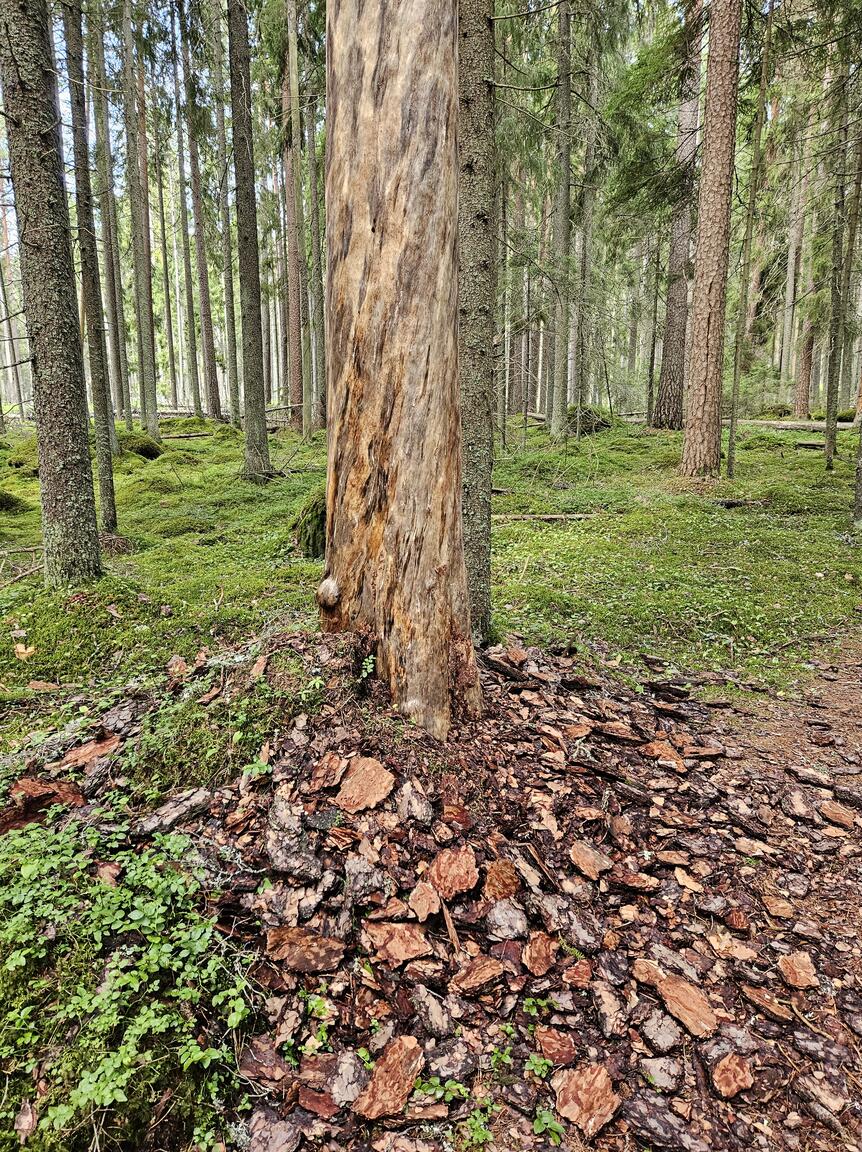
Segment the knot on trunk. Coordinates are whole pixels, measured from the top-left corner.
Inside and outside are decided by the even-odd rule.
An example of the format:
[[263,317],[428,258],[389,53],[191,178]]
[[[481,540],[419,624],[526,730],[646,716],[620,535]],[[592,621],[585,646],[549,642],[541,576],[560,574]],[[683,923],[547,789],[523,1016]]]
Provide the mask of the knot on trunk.
[[337,582],[335,578],[331,576],[327,576],[322,581],[318,588],[316,595],[317,601],[321,608],[332,609],[337,605],[340,599],[341,593]]

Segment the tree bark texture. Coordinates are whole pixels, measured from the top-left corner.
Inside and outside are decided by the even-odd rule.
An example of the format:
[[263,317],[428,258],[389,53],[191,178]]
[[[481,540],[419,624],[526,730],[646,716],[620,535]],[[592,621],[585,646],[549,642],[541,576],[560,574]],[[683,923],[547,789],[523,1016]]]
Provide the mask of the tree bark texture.
[[571,240],[571,43],[569,0],[562,0],[558,11],[557,100],[556,118],[557,140],[557,189],[554,216],[554,247],[556,258],[560,263],[560,273],[557,277],[554,328],[555,352],[554,356],[555,372],[553,406],[550,416],[550,432],[553,437],[563,437],[568,427],[568,357],[570,295],[568,288],[570,277],[569,261]]
[[187,358],[192,404],[195,416],[203,416],[198,363],[196,327],[190,245],[186,184],[183,115],[173,14],[171,14],[171,48],[177,140],[178,193],[180,207],[180,225],[185,295],[185,321]]
[[692,477],[715,477],[720,469],[722,378],[726,299],[738,81],[738,61],[742,0],[714,0],[710,13],[709,49],[704,130],[704,147],[698,207],[697,244],[692,312],[692,332],[686,421],[681,474]]
[[326,420],[325,323],[320,201],[317,150],[317,95],[311,94],[306,115],[306,132],[310,197],[311,259],[311,323],[316,373],[313,422],[313,428],[324,428]]
[[318,592],[323,629],[366,632],[375,651],[377,674],[390,686],[394,707],[441,739],[449,732],[453,705],[470,716],[480,711],[481,697],[472,643],[462,537],[457,271],[458,100],[457,11],[455,0],[344,0],[328,7],[328,148],[326,176],[328,279],[329,464],[328,468],[326,574]]
[[110,428],[112,420],[105,334],[105,327],[91,187],[83,61],[84,53],[81,0],[68,0],[63,9],[72,125],[77,230],[85,311],[92,400],[95,430],[95,446],[102,527],[108,532],[116,531],[117,519],[113,477]]
[[849,84],[849,64],[844,63],[838,71],[835,84],[835,114],[837,122],[837,141],[833,156],[833,208],[831,225],[832,243],[832,257],[830,277],[830,308],[826,389],[825,464],[828,471],[833,470],[837,433],[837,419],[841,356],[843,347],[844,305],[843,283],[844,277],[844,260],[845,196],[848,127],[847,88]]
[[287,244],[287,315],[290,422],[292,427],[301,430],[304,424],[301,300],[300,245],[297,215],[296,177],[295,166],[298,159],[293,143],[289,74],[289,67],[284,70],[282,96],[283,130],[284,134],[283,165],[286,240]]
[[459,109],[460,113],[459,262],[459,348],[462,439],[462,488],[463,534],[473,638],[477,644],[488,642],[491,613],[490,589],[491,501],[493,442],[495,299],[496,295],[496,162],[493,131],[494,115],[493,88],[489,81],[494,68],[493,0],[461,0],[459,12]]
[[247,17],[243,0],[228,0],[229,63],[236,198],[237,242],[242,330],[245,440],[243,476],[252,482],[263,483],[272,475],[266,428],[261,311],[261,295],[251,103],[250,60]]
[[82,346],[78,324],[69,217],[60,147],[60,124],[46,0],[2,0],[0,7],[0,73],[18,227],[23,298],[32,358],[46,583],[52,588],[95,580],[101,573],[97,523],[89,450]]
[[217,421],[222,419],[218,377],[216,363],[203,202],[198,139],[200,124],[197,107],[195,87],[196,83],[191,70],[190,33],[186,20],[184,0],[179,0],[180,33],[185,85],[191,193],[195,235],[195,248],[198,283],[198,303],[205,390],[208,415]]
[[171,405],[176,410],[178,406],[178,383],[175,347],[170,271],[168,257],[167,235],[161,151],[157,140],[156,157],[156,174],[159,220],[160,242],[160,250],[162,269],[165,317],[165,327],[167,346]]
[[229,187],[229,171],[224,110],[225,96],[223,70],[223,31],[221,11],[219,6],[213,30],[214,54],[214,74],[219,175],[219,202],[221,233],[226,342],[226,355],[231,422],[238,427],[241,423],[240,388],[237,345]]
[[695,162],[698,136],[700,74],[700,38],[701,26],[699,2],[688,17],[686,27],[687,55],[682,79],[681,100],[679,108],[676,159],[683,176],[684,190],[682,199],[675,207],[672,218],[667,278],[667,292],[661,369],[651,424],[655,427],[679,430],[683,427],[683,402],[687,346],[688,304]]

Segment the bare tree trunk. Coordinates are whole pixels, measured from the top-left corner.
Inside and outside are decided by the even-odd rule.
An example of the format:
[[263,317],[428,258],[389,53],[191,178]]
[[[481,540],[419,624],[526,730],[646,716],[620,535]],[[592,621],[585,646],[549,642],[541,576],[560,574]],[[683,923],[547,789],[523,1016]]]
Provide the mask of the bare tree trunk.
[[[576,353],[573,363],[573,395],[577,408],[578,434],[580,430],[580,411],[590,400],[590,355],[593,338],[592,296],[591,285],[592,243],[596,177],[595,166],[597,131],[596,121],[599,96],[599,73],[600,61],[595,31],[591,29],[588,34],[590,39],[587,49],[587,59],[589,106],[584,153],[584,179],[581,197],[579,258],[577,271],[576,310],[577,336]],[[565,369],[561,377],[559,367],[557,371],[557,379],[568,380],[568,357],[564,352]],[[559,356],[555,351],[555,359],[559,361]]]
[[252,482],[265,483],[272,475],[267,436],[264,385],[260,276],[251,103],[250,59],[246,10],[242,0],[228,0],[229,63],[236,198],[237,241],[242,329],[245,439],[244,477]]
[[646,417],[648,426],[653,426],[654,393],[657,337],[658,333],[658,317],[659,287],[661,275],[661,242],[657,238],[655,246],[651,319],[647,344],[649,349],[648,358]]
[[81,0],[67,0],[63,13],[72,126],[75,181],[76,214],[82,285],[85,308],[95,433],[95,447],[100,497],[101,522],[105,531],[113,533],[118,525],[113,480],[110,428],[111,414],[104,320],[92,198],[83,63],[84,53]]
[[82,346],[78,326],[69,219],[60,148],[60,113],[56,97],[48,11],[45,0],[30,0],[25,4],[4,0],[0,4],[0,73],[18,227],[23,298],[32,355],[46,584],[50,587],[81,584],[101,576],[98,534],[88,440]]
[[10,313],[10,298],[7,290],[6,275],[4,264],[10,248],[5,204],[0,203],[0,217],[2,217],[2,232],[3,252],[0,256],[0,300],[2,304],[9,355],[8,361],[12,376],[15,401],[21,419],[25,419],[24,400],[19,360],[22,358],[17,328]]
[[225,316],[226,356],[231,418],[232,423],[239,427],[241,423],[240,389],[237,347],[229,191],[229,175],[224,110],[223,51],[221,9],[220,5],[216,9],[216,17],[213,29],[214,51],[214,74],[219,175],[220,179],[219,190]]
[[300,431],[303,426],[303,398],[300,264],[298,227],[296,215],[296,185],[294,169],[295,157],[293,145],[290,110],[289,71],[285,67],[282,90],[283,138],[283,172],[285,223],[287,251],[286,287],[287,291],[287,322],[289,387],[290,425]]
[[448,735],[453,706],[470,716],[480,712],[481,696],[471,637],[461,523],[461,458],[458,372],[457,197],[457,8],[453,0],[344,0],[328,8],[328,128],[327,183],[329,432],[326,575],[318,591],[323,629],[364,631],[375,649],[377,674],[390,686],[394,707],[443,740]]
[[[312,423],[311,369],[312,365],[309,319],[308,281],[305,234],[305,219],[301,171],[302,137],[299,96],[296,0],[286,0],[288,51],[287,70],[289,106],[289,128],[293,181],[292,190],[294,209],[294,219],[297,253],[302,381],[301,385],[302,405],[302,426],[304,434],[310,430]],[[291,185],[287,184],[287,195],[291,196]]]
[[683,426],[683,401],[686,372],[689,279],[694,187],[694,171],[697,146],[699,111],[701,9],[699,2],[693,6],[686,22],[687,56],[682,81],[678,121],[676,160],[684,175],[685,193],[672,215],[662,361],[657,395],[651,423],[654,427],[680,430]]
[[190,34],[186,21],[184,0],[178,0],[178,8],[186,101],[186,120],[188,135],[190,178],[195,236],[195,247],[198,284],[198,301],[205,390],[208,414],[213,419],[221,421],[222,417],[216,361],[209,277],[198,142],[200,123],[196,105],[195,86],[191,71]]
[[131,0],[123,0],[123,52],[124,98],[123,103],[126,141],[126,167],[132,225],[133,265],[140,359],[139,370],[139,386],[142,415],[146,414],[146,429],[154,439],[160,439],[157,408],[155,351],[153,342],[151,262],[147,257],[149,231],[148,226],[148,215],[145,211],[145,194],[141,184],[141,156],[137,110],[137,88],[135,76],[135,45],[133,33]]
[[198,364],[195,310],[191,262],[186,185],[183,117],[173,12],[171,10],[171,46],[177,138],[178,194],[180,205],[180,224],[185,290],[185,319],[187,359],[192,402],[194,414],[199,417],[203,415]]
[[745,226],[741,257],[740,290],[735,329],[730,421],[727,457],[727,476],[733,478],[735,469],[735,457],[738,416],[740,379],[746,336],[745,332],[754,220],[761,172],[762,150],[761,143],[766,110],[766,97],[771,61],[770,56],[773,22],[774,2],[769,0],[766,26],[761,61],[759,89],[752,144],[752,156]]
[[710,15],[710,37],[704,131],[704,147],[698,208],[697,245],[692,313],[692,336],[687,413],[681,471],[686,476],[716,476],[720,469],[722,377],[732,184],[737,110],[738,62],[741,10],[741,0],[714,0]]
[[316,389],[313,424],[315,428],[325,427],[326,416],[325,326],[324,313],[323,265],[321,247],[321,229],[319,180],[316,148],[317,120],[317,96],[312,93],[309,98],[309,103],[306,115],[306,132],[309,175],[311,219],[311,254],[312,260],[311,281],[312,314],[311,319],[316,371]]
[[479,645],[487,642],[490,629],[491,484],[493,456],[494,360],[497,235],[496,208],[496,159],[494,141],[494,96],[491,81],[494,71],[493,0],[461,0],[459,14],[460,189],[459,194],[459,341],[463,474],[462,500],[464,545],[473,639]]
[[839,392],[839,407],[846,408],[850,402],[854,329],[852,323],[847,323],[847,315],[852,311],[855,282],[855,258],[857,246],[860,205],[862,198],[862,131],[857,136],[855,148],[854,178],[847,215],[846,254],[843,261],[842,278],[842,293],[843,331],[841,370]]
[[566,433],[568,426],[568,352],[570,313],[570,270],[569,263],[571,240],[571,53],[570,0],[561,0],[558,12],[556,115],[557,147],[556,164],[557,190],[554,214],[554,250],[560,266],[556,281],[556,292],[554,331],[554,386],[553,407],[550,413],[550,434],[558,439]]

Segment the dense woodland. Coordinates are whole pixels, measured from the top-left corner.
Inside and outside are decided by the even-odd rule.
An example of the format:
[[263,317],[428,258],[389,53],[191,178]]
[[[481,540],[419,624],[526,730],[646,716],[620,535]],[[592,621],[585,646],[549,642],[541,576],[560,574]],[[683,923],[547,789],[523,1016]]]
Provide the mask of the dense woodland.
[[862,9],[856,0],[651,0],[601,5],[478,0],[0,0],[0,1151],[295,1152],[300,1148],[425,1152],[671,1149],[689,1152],[860,1150],[862,762],[859,601],[862,510]]

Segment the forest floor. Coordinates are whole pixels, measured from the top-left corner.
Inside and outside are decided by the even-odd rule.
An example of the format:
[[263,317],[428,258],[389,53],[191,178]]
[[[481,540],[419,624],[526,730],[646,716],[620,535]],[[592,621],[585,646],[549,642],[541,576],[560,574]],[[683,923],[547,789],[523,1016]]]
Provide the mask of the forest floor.
[[[0,1150],[219,1148],[289,1152],[302,1146],[400,1152],[606,1148],[851,1150],[862,1146],[860,899],[862,853],[860,567],[849,523],[851,438],[832,477],[784,431],[746,435],[736,482],[693,488],[675,478],[679,438],[623,428],[557,451],[531,431],[526,448],[502,454],[495,474],[494,619],[507,640],[482,659],[487,716],[437,745],[391,714],[348,642],[314,636],[310,602],[320,565],[295,554],[290,521],[322,476],[322,448],[284,433],[275,442],[287,475],[261,492],[238,483],[239,445],[228,429],[172,444],[159,459],[120,461],[119,516],[134,550],[117,549],[102,587],[70,597],[48,596],[27,576],[1,592],[8,643],[0,652],[5,753],[0,761],[0,1066]],[[10,442],[0,487],[24,503],[0,515],[8,548],[37,543],[36,481],[25,474],[28,441]]]

